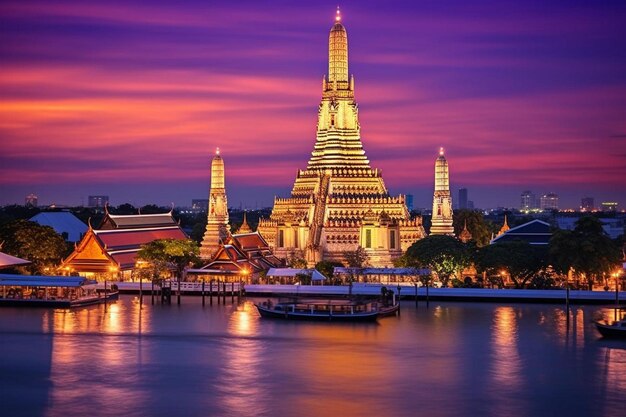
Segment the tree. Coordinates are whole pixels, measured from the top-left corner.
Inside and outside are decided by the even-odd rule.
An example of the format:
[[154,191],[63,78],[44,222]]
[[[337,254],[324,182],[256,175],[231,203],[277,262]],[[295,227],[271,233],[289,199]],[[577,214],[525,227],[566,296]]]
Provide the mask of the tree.
[[453,219],[454,232],[456,236],[459,236],[466,223],[468,231],[472,234],[472,240],[480,247],[487,245],[490,241],[492,232],[484,217],[480,211],[464,209],[459,209],[454,212]]
[[0,227],[0,244],[2,244],[2,251],[8,254],[29,260],[33,263],[23,268],[31,274],[42,274],[48,268],[53,269],[59,264],[63,257],[67,252],[67,247],[64,240],[53,228],[25,220],[16,220]]
[[333,278],[334,270],[335,267],[339,267],[343,266],[342,264],[338,262],[326,261],[320,261],[315,265],[315,269],[322,273],[322,274],[328,278]]
[[359,246],[355,251],[347,251],[343,252],[344,259],[347,261],[348,267],[355,268],[361,268],[365,266],[369,262],[369,257],[364,248]]
[[554,269],[561,274],[566,274],[571,270],[583,275],[587,281],[588,287],[591,291],[594,282],[598,281],[604,276],[609,275],[619,268],[622,256],[619,245],[608,237],[602,228],[602,222],[594,217],[586,216],[579,218],[573,231],[561,230],[554,233],[549,244],[549,252]]
[[516,288],[523,288],[541,272],[547,268],[547,252],[545,248],[534,246],[524,241],[510,241],[489,245],[482,248],[478,252],[476,265],[479,271],[485,271],[489,277],[498,276],[498,281],[501,281],[500,275],[502,271],[506,272],[513,282]]
[[180,281],[185,268],[191,264],[199,261],[199,249],[198,245],[195,241],[188,239],[183,240],[177,239],[158,239],[143,245],[137,254],[137,258],[150,264],[156,276],[158,276],[166,270],[171,269],[175,270],[178,281]]
[[470,261],[466,246],[461,242],[452,236],[440,235],[431,235],[417,241],[408,249],[406,254],[408,258],[411,258],[410,262],[416,265],[426,266],[434,271],[442,282],[445,287],[451,275],[459,275],[463,268],[469,265]]
[[287,265],[291,268],[298,269],[303,269],[307,268],[307,260],[300,256],[294,251],[292,251],[289,255],[286,260]]

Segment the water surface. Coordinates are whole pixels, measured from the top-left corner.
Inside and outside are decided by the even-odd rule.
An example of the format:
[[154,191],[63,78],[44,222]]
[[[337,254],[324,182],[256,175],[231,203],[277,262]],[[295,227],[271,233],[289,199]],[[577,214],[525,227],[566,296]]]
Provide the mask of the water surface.
[[116,304],[72,310],[53,310],[4,308],[0,310],[0,409],[5,416],[342,416],[554,416],[623,416],[626,402],[626,342],[601,340],[591,321],[597,315],[612,317],[612,310],[594,306],[573,307],[569,329],[562,306],[525,304],[457,303],[426,303],[403,302],[401,316],[382,319],[376,324],[293,323],[260,319],[251,302],[201,306],[200,298],[186,297],[181,306],[144,303],[141,310],[135,296],[123,296]]

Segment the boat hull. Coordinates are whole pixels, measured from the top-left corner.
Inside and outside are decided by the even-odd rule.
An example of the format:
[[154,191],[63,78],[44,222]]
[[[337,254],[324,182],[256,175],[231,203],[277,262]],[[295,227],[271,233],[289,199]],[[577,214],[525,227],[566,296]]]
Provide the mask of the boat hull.
[[262,317],[267,318],[287,320],[310,321],[341,322],[374,322],[378,319],[378,311],[349,314],[318,313],[285,311],[279,311],[262,306],[256,304],[256,307]]
[[606,338],[622,338],[626,339],[626,327],[618,327],[597,322],[595,322],[596,327],[602,336]]
[[98,304],[110,301],[117,300],[119,295],[118,292],[108,293],[106,297],[90,297],[74,300],[53,300],[31,299],[0,298],[0,306],[15,307],[30,307],[53,308],[74,308]]
[[394,304],[396,305],[385,307],[380,307],[379,310],[378,317],[385,317],[394,316],[398,314],[400,306],[399,303]]

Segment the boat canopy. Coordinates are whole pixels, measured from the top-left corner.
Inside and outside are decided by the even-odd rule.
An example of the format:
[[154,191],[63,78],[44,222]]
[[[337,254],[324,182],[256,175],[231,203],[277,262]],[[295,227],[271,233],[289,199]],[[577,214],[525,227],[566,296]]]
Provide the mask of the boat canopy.
[[267,276],[280,277],[294,277],[298,275],[304,275],[311,276],[311,279],[315,281],[319,281],[327,279],[322,273],[315,269],[306,269],[284,268],[270,268],[268,271]]
[[73,288],[97,283],[96,281],[87,279],[79,276],[45,276],[27,275],[5,274],[0,274],[0,287],[5,286],[18,286],[41,287],[71,287]]

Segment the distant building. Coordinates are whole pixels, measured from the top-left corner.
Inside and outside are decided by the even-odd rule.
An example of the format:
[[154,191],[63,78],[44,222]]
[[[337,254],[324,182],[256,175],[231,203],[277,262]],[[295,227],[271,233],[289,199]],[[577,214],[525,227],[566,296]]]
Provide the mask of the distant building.
[[407,194],[406,197],[406,201],[407,209],[410,211],[412,211],[414,207],[413,205],[414,197],[412,194]]
[[97,208],[102,208],[108,205],[109,201],[109,196],[107,195],[91,195],[89,196],[88,197],[88,207]]
[[458,192],[459,198],[459,203],[458,208],[461,209],[468,209],[468,189],[466,188],[460,188]]
[[206,212],[208,209],[208,204],[209,200],[207,199],[192,199],[192,203],[191,207],[192,211],[197,212]]
[[549,193],[542,195],[540,201],[540,208],[543,210],[558,210],[559,206],[558,201],[558,195],[554,193]]
[[615,212],[616,212],[618,207],[618,203],[616,202],[603,202],[602,201],[601,206],[602,211]]
[[30,220],[45,226],[50,226],[68,242],[76,242],[80,241],[88,229],[87,225],[70,212],[64,211],[58,212],[42,212],[32,217]]
[[537,209],[537,202],[536,195],[530,191],[526,190],[528,191],[524,191],[521,195],[520,210],[523,211],[527,211]]
[[38,199],[37,195],[30,193],[25,199],[25,206],[30,207],[37,207],[38,205]]
[[581,199],[580,211],[587,212],[592,211],[595,209],[594,198],[592,197],[585,197]]
[[475,208],[474,203],[472,200],[468,200],[467,205],[467,209],[473,210]]
[[509,242],[518,240],[525,241],[532,245],[547,246],[552,235],[550,224],[536,219],[521,225],[507,230],[503,233],[491,240],[490,244],[495,244],[503,242]]

